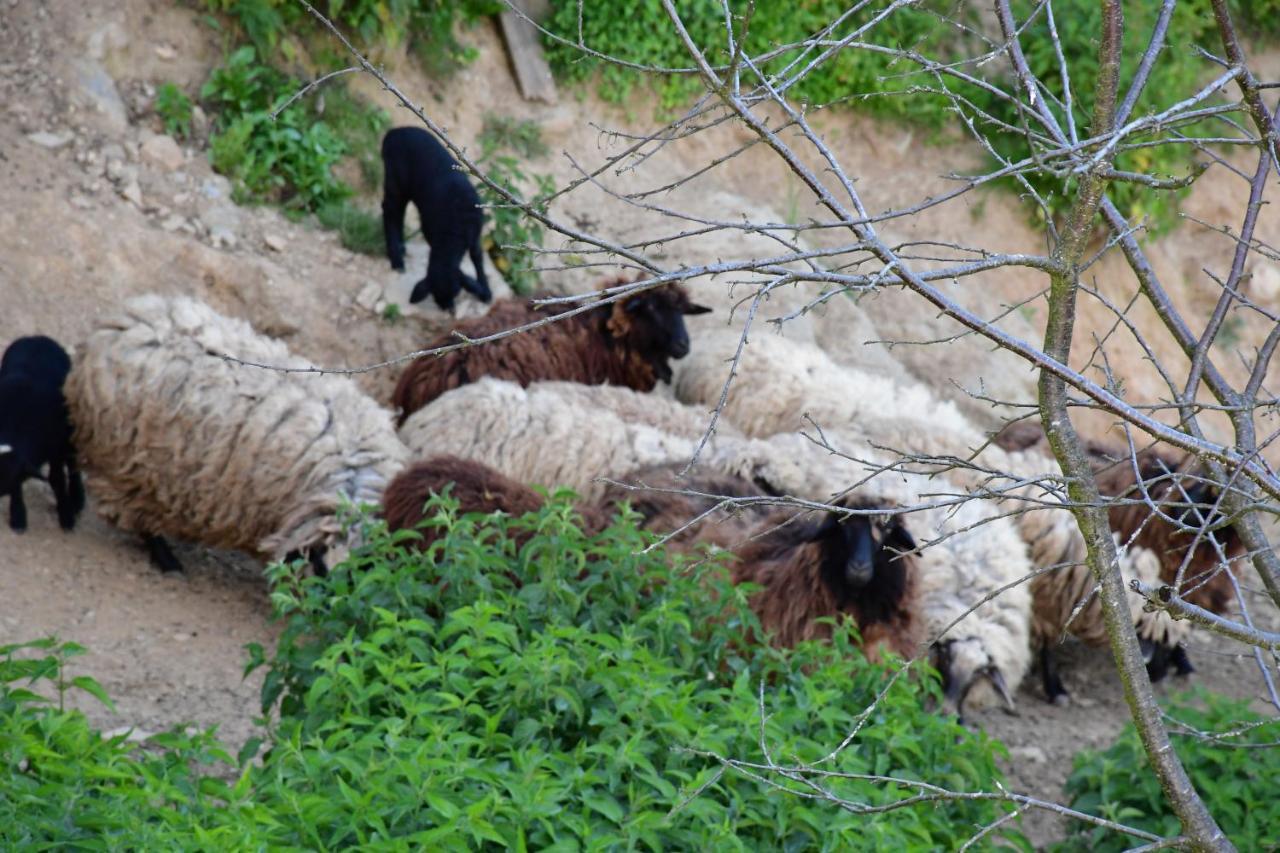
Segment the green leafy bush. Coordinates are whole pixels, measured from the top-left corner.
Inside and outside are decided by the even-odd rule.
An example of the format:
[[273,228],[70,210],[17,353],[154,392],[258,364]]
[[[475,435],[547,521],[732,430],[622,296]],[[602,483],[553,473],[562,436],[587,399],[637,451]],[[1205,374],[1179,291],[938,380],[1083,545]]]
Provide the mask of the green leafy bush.
[[[1240,850],[1279,850],[1280,804],[1274,796],[1274,783],[1280,776],[1280,753],[1277,720],[1250,711],[1248,705],[1201,689],[1171,701],[1166,713],[1179,724],[1171,726],[1174,747],[1195,786],[1222,828]],[[1066,787],[1074,808],[1164,836],[1176,836],[1181,829],[1165,798],[1135,730],[1130,723],[1108,750],[1080,752]],[[1105,830],[1076,824],[1073,836],[1059,849],[1099,851],[1122,850],[1132,846],[1132,839]],[[1184,732],[1188,729],[1219,735],[1232,732],[1241,734],[1210,741]]]
[[[908,120],[932,129],[957,126],[953,103],[939,90],[940,80],[909,63],[873,51],[851,48],[834,52],[789,90],[793,98],[817,104],[848,104],[882,117]],[[587,46],[604,54],[649,66],[690,69],[694,64],[658,1],[599,0],[583,7],[581,35]],[[1219,71],[1194,52],[1193,44],[1221,53],[1208,0],[1179,3],[1169,30],[1169,47],[1162,54],[1133,115],[1159,111],[1194,92],[1197,85]],[[898,9],[863,36],[864,41],[917,51],[945,62],[988,49],[939,19],[944,15],[977,15],[950,0],[925,0]],[[835,0],[756,0],[746,35],[745,49],[757,56],[778,45],[796,43],[818,32],[847,12],[849,4]],[[1100,5],[1087,0],[1054,3],[1056,26],[1071,69],[1076,124],[1088,128],[1097,69],[1097,39]],[[547,41],[548,55],[558,75],[580,81],[598,73],[598,91],[609,101],[624,102],[641,73],[589,58],[573,47],[579,35],[579,4],[574,0],[556,0],[547,28],[570,43]],[[961,97],[971,117],[978,109],[990,115],[994,123],[978,122],[993,138],[1000,155],[1018,162],[1031,154],[1023,134],[999,128],[995,121],[1018,129],[1023,123],[1011,105],[980,88],[942,77],[948,89]],[[679,4],[679,11],[692,39],[714,64],[728,63],[723,6],[714,0],[693,0]],[[1117,167],[1162,176],[1183,176],[1189,172],[1195,149],[1186,145],[1163,144],[1122,153]],[[1115,184],[1111,194],[1129,215],[1151,214],[1158,227],[1172,224],[1179,194],[1128,184]],[[1022,32],[1021,42],[1032,70],[1052,89],[1061,90],[1059,68],[1043,9]],[[1159,8],[1159,3],[1125,3],[1126,33],[1143,33],[1125,40],[1122,82],[1132,78]],[[669,74],[654,81],[666,109],[685,102],[704,87],[693,74]],[[1032,182],[1055,213],[1063,211],[1073,192],[1060,178],[1041,174]],[[1240,22],[1274,27],[1276,0],[1237,0]],[[875,4],[848,17],[828,36],[834,40],[850,35],[884,11],[884,4]],[[761,65],[767,75],[780,75],[799,54],[788,50]],[[1034,0],[1015,0],[1015,17],[1023,23],[1040,4]],[[977,68],[965,66],[970,73],[1007,73],[1007,63],[989,63]],[[739,40],[747,0],[731,0]],[[749,71],[743,71],[744,86],[756,83]],[[1136,136],[1131,142],[1150,142],[1152,137]],[[1012,89],[1011,79],[993,81]],[[910,96],[888,96],[910,90]]]
[[[543,174],[527,174],[521,166],[521,158],[545,157],[548,151],[537,123],[527,120],[521,121],[498,115],[487,115],[479,138],[480,152],[477,163],[489,178],[521,201],[531,184],[535,201],[549,197],[556,191],[551,176]],[[512,206],[494,190],[482,184],[478,189],[483,202],[495,205],[487,210],[491,222],[489,236],[492,241],[487,250],[496,267],[517,294],[529,294],[538,289],[539,277],[535,267],[537,258],[536,247],[542,247],[545,236],[544,226]]]
[[[740,775],[720,774],[718,763],[690,749],[758,759],[761,731],[777,757],[815,761],[852,730],[856,715],[886,683],[886,666],[867,663],[842,629],[832,645],[809,645],[788,653],[746,645],[740,639],[754,623],[741,591],[680,565],[668,567],[660,553],[639,554],[650,539],[625,522],[592,539],[583,538],[565,495],[541,512],[522,519],[456,517],[447,500],[435,499],[433,515],[448,531],[425,556],[408,547],[415,532],[388,534],[379,522],[362,521],[370,543],[324,578],[301,578],[302,567],[273,566],[274,602],[287,621],[273,657],[253,647],[251,667],[267,664],[263,707],[276,712],[260,762],[249,762],[257,744],[246,745],[239,768],[211,735],[170,732],[141,746],[94,732],[81,715],[45,701],[32,688],[32,680],[102,692],[88,679],[65,682],[61,659],[76,649],[52,642],[0,649],[0,843],[21,848],[202,849],[644,848],[653,849],[953,849],[1001,814],[992,802],[932,803],[868,817],[778,792]],[[999,783],[993,743],[921,708],[922,698],[938,694],[932,678],[891,686],[862,732],[828,769],[922,779],[960,790],[993,790]],[[848,779],[831,782],[836,794],[873,807],[904,799],[913,791]],[[50,653],[31,662],[12,659],[24,647]],[[760,721],[757,691],[763,679],[768,718]],[[519,547],[509,535],[528,531]]]
[[179,139],[190,138],[193,101],[173,82],[165,82],[158,87],[155,102],[156,113],[162,120],[166,133]]
[[[455,22],[469,23],[485,15],[494,14],[504,8],[499,0],[329,0],[312,4],[366,50],[384,45],[393,47],[408,38],[412,48],[429,74],[445,77],[474,57],[474,50],[461,45],[454,35]],[[203,0],[206,10],[228,15],[263,56],[274,56],[276,49],[287,35],[308,35],[320,32],[319,23],[296,0]]]
[[[653,849],[955,847],[998,813],[992,804],[967,803],[892,813],[870,820],[800,798],[781,796],[685,749],[691,747],[739,757],[759,757],[758,685],[765,678],[769,716],[763,731],[778,755],[813,761],[853,729],[855,715],[885,683],[886,667],[867,663],[842,631],[832,646],[810,645],[790,654],[744,645],[739,639],[753,620],[739,591],[714,578],[667,566],[661,554],[640,554],[649,540],[627,523],[585,540],[563,495],[542,513],[520,519],[457,517],[437,498],[435,519],[449,531],[423,556],[407,548],[414,533],[370,530],[373,545],[323,579],[302,579],[286,566],[276,573],[277,603],[288,619],[264,685],[264,708],[279,702],[281,717],[266,767],[323,846],[373,843],[393,838],[429,846],[448,839],[520,849],[641,846]],[[864,773],[890,773],[965,789],[991,789],[998,778],[990,742],[921,709],[922,694],[936,694],[935,684],[903,681],[890,690],[868,728],[831,768]],[[864,803],[884,804],[908,795],[906,791],[850,781],[839,793]],[[382,793],[378,809],[362,808],[375,784]],[[508,535],[516,529],[534,532],[521,548]]]
[[210,157],[213,168],[232,179],[239,199],[279,202],[287,208],[307,210],[348,197],[351,191],[331,171],[349,148],[324,122],[313,118],[300,98],[274,118],[270,115],[302,87],[300,82],[257,62],[254,48],[246,46],[233,52],[222,67],[215,70],[200,92],[214,114],[214,130],[210,139]]
[[[65,677],[66,660],[84,652],[81,646],[49,639],[0,647],[0,847],[7,849],[177,849],[202,840],[207,845],[216,836],[235,847],[235,831],[209,836],[198,827],[200,818],[242,800],[244,785],[231,786],[208,770],[234,771],[232,761],[209,732],[189,734],[176,730],[151,738],[145,747],[127,739],[125,734],[106,737],[92,729],[82,713],[65,709],[65,697],[71,690],[83,690],[110,704],[101,687],[88,676]],[[40,694],[39,682],[53,688],[53,698]]]

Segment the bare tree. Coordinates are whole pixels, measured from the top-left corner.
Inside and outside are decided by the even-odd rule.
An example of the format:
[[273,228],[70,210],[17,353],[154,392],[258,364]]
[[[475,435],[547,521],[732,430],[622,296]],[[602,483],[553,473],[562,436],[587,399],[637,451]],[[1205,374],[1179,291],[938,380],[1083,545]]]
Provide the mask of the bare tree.
[[[1220,497],[1213,514],[1178,515],[1142,487],[1139,499],[1154,516],[1181,527],[1197,543],[1230,524],[1248,549],[1249,563],[1229,572],[1225,553],[1218,568],[1234,583],[1242,606],[1238,615],[1210,612],[1186,599],[1178,582],[1139,588],[1148,606],[1239,643],[1255,656],[1263,692],[1280,712],[1275,684],[1280,638],[1243,603],[1249,591],[1272,613],[1280,612],[1280,562],[1263,528],[1280,498],[1280,478],[1267,455],[1280,431],[1267,432],[1259,416],[1277,403],[1265,388],[1280,333],[1280,319],[1247,295],[1250,259],[1280,260],[1280,252],[1255,234],[1259,213],[1279,175],[1274,84],[1257,79],[1225,0],[1211,0],[1222,54],[1202,50],[1205,78],[1160,112],[1140,115],[1135,110],[1163,51],[1177,0],[1165,0],[1149,32],[1126,32],[1121,0],[1100,0],[1095,84],[1087,127],[1077,124],[1076,58],[1066,53],[1056,27],[1052,0],[1042,0],[1020,21],[1006,0],[978,24],[938,17],[964,55],[932,56],[881,37],[887,23],[911,2],[861,3],[807,38],[754,55],[745,48],[755,5],[722,3],[724,22],[720,42],[701,45],[690,33],[675,2],[663,0],[667,23],[689,54],[684,67],[645,67],[544,30],[546,36],[601,61],[643,72],[696,76],[705,91],[677,117],[641,133],[613,132],[620,147],[589,166],[583,152],[565,152],[577,177],[539,205],[525,204],[488,179],[460,143],[347,43],[358,69],[373,75],[442,140],[477,179],[562,239],[544,255],[544,274],[623,265],[642,275],[605,293],[609,300],[674,280],[721,288],[740,306],[740,344],[707,429],[710,436],[735,383],[751,381],[736,368],[771,298],[801,292],[800,301],[767,320],[781,329],[850,295],[897,289],[914,295],[918,311],[940,314],[1039,373],[1036,408],[1059,471],[1034,483],[993,463],[984,445],[963,444],[942,455],[904,446],[867,476],[895,468],[946,473],[955,489],[916,511],[968,500],[999,498],[1013,515],[1053,504],[1073,512],[1102,607],[1111,649],[1134,723],[1169,801],[1182,824],[1182,836],[1166,840],[1043,801],[1005,792],[965,793],[918,782],[880,778],[917,792],[892,805],[872,808],[839,797],[840,775],[822,762],[801,766],[774,759],[763,742],[764,761],[712,755],[731,771],[862,814],[947,799],[998,799],[1023,808],[1045,808],[1127,833],[1155,847],[1232,848],[1173,751],[1140,651],[1107,514],[1115,498],[1100,495],[1086,443],[1072,421],[1083,412],[1103,412],[1122,425],[1132,462],[1141,448],[1156,443],[1194,456]],[[876,209],[864,199],[881,175],[853,173],[813,123],[827,107],[797,100],[797,83],[850,50],[891,57],[904,82],[894,98],[945,97],[959,126],[996,164],[982,172],[953,171],[948,191]],[[1202,287],[1218,289],[1217,305],[1199,333],[1179,310],[1144,249],[1145,224],[1125,217],[1110,193],[1120,183],[1174,192],[1208,175],[1249,187],[1237,226],[1212,222],[1235,245],[1228,270],[1205,269]],[[986,244],[979,228],[968,242],[886,237],[998,181],[1015,182],[1043,215],[1044,251],[1010,253]],[[669,201],[708,174],[732,180],[749,155],[758,166],[762,149],[810,195],[816,214],[804,220],[714,216]],[[1109,335],[1083,355],[1073,345],[1082,297],[1096,299],[1114,314],[1113,330],[1124,330],[1148,355],[1168,392],[1165,400],[1133,401],[1108,360]],[[999,270],[1020,269],[1031,282],[1027,303],[1043,298],[1047,313],[1041,342],[1010,329],[1015,305],[988,316],[965,302],[949,284],[976,282]],[[641,239],[578,224],[562,212],[575,193],[596,193],[651,226]],[[1232,313],[1251,312],[1274,324],[1261,346],[1240,365],[1220,365],[1216,349]],[[1180,178],[1118,168],[1117,156],[1160,144],[1198,151],[1200,164]],[[681,179],[645,182],[645,166],[666,147],[706,137],[713,153]],[[1089,281],[1103,263],[1121,255],[1141,289],[1130,304],[1112,304]],[[1058,66],[1053,80],[1037,77],[1023,52],[1027,28],[1044,22]],[[710,241],[730,250],[712,262],[670,264],[672,247]],[[1016,124],[985,110],[963,94],[976,88],[1007,106]],[[1060,217],[1039,189],[1045,177],[1058,181],[1069,202]],[[1135,72],[1124,79],[1121,60],[1124,42],[1147,45]],[[1004,157],[997,136],[1020,135],[1026,156]],[[1138,302],[1146,303],[1164,328],[1143,328],[1134,319]],[[1159,357],[1165,334],[1187,358],[1185,367]],[[1232,437],[1205,425],[1205,417],[1226,416]],[[402,359],[483,343],[489,338],[405,355]],[[1241,169],[1239,151],[1252,151],[1253,170]]]

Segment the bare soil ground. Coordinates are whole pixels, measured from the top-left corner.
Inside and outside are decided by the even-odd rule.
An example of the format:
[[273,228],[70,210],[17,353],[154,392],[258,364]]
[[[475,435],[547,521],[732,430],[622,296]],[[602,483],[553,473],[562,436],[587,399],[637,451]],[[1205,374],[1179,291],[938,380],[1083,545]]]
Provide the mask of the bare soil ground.
[[[88,332],[97,316],[127,296],[150,291],[191,294],[276,336],[320,365],[362,365],[409,351],[442,328],[445,319],[431,309],[409,311],[399,324],[382,322],[377,312],[386,301],[402,302],[412,274],[397,278],[383,261],[346,253],[333,235],[288,221],[272,209],[237,207],[203,152],[172,144],[142,110],[146,85],[170,80],[198,85],[218,59],[219,39],[188,9],[152,0],[99,4],[11,0],[0,20],[0,311],[0,341],[45,332],[72,346]],[[260,565],[244,556],[183,546],[184,577],[159,576],[136,541],[87,512],[73,534],[57,530],[47,488],[27,485],[32,529],[20,536],[0,525],[0,644],[55,634],[91,649],[75,668],[98,678],[117,703],[115,714],[89,700],[79,702],[99,726],[155,731],[177,724],[218,725],[225,740],[237,746],[254,733],[259,681],[241,679],[246,642],[270,645],[276,637]],[[866,341],[938,338],[955,331],[901,294],[884,293],[796,320],[783,333],[818,341],[842,362],[918,376],[992,426],[1001,411],[961,393],[960,386],[1025,403],[1034,397],[1034,375],[971,337],[936,346],[888,349]],[[1068,645],[1062,664],[1076,703],[1064,709],[1043,703],[1035,676],[1026,678],[1014,717],[994,710],[974,720],[1009,747],[1012,788],[1056,800],[1077,751],[1107,744],[1128,718],[1107,653]],[[623,144],[590,124],[643,126],[653,103],[638,97],[625,117],[588,94],[548,109],[518,99],[493,29],[486,23],[465,35],[482,49],[480,59],[446,84],[435,83],[387,57],[401,87],[466,143],[476,139],[485,111],[538,119],[552,148],[593,164]],[[926,146],[908,130],[844,114],[823,119],[822,131],[853,173],[877,176],[863,182],[870,207],[885,207],[946,186],[941,174],[981,162],[965,145]],[[796,184],[764,151],[755,150],[662,200],[713,218],[806,216]],[[892,237],[958,240],[978,228],[1003,248],[1041,248],[1015,199],[988,193],[978,208],[969,200],[930,213]],[[1180,284],[1174,296],[1192,318],[1205,316],[1214,294],[1197,284],[1199,266],[1219,264],[1232,245],[1220,235],[1189,225],[1152,250],[1158,269]],[[651,214],[587,186],[557,212],[629,242],[664,232]],[[1252,661],[1202,638],[1191,650],[1200,668],[1193,681],[1223,693],[1254,697],[1259,689]],[[668,183],[743,136],[728,130],[669,147],[649,161],[641,177],[620,177],[619,187]],[[1187,210],[1210,221],[1230,221],[1242,208],[1243,188],[1222,178],[1197,184]],[[1034,291],[1019,273],[1007,271],[967,283],[962,296],[973,308],[990,310]],[[1137,343],[1116,338],[1113,365],[1130,374],[1133,398],[1158,393]],[[664,248],[667,263],[697,263],[742,247],[682,239]],[[1121,302],[1134,284],[1113,257],[1095,273],[1100,291]],[[600,273],[577,271],[546,276],[547,285],[565,292],[585,291]],[[1024,828],[1040,843],[1062,832],[1058,819],[1029,814]],[[1251,287],[1263,301],[1280,302],[1275,270],[1258,270]],[[1112,323],[1098,302],[1082,312],[1081,341]],[[386,401],[395,373],[385,370],[358,376],[368,392]],[[551,172],[561,186],[576,174],[566,157],[554,156],[532,170]],[[702,284],[696,298],[727,308],[731,301],[722,280]],[[1009,317],[1010,330],[1033,337],[1039,327],[1034,309]],[[408,119],[371,80],[357,85],[406,124]],[[1260,235],[1274,244],[1280,230],[1276,214],[1264,211]],[[1240,327],[1241,348],[1261,338],[1252,319]],[[783,295],[769,311],[776,316],[799,297]],[[1172,346],[1154,335],[1157,355],[1171,357]],[[1093,433],[1107,429],[1105,419],[1084,419]],[[724,323],[723,311],[699,322]]]

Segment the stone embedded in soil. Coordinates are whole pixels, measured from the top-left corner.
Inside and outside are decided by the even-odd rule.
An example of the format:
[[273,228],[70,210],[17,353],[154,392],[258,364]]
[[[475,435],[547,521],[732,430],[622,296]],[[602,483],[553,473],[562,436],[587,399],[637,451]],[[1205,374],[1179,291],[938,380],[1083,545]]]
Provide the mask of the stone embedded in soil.
[[94,109],[102,118],[107,128],[114,131],[121,131],[128,127],[128,112],[113,79],[97,61],[85,58],[75,63],[74,71],[80,92]]
[[174,172],[185,164],[185,155],[179,145],[172,137],[165,135],[156,135],[146,140],[141,146],[140,153],[143,160],[168,172]]
[[42,147],[53,150],[59,149],[72,141],[73,136],[70,132],[58,133],[54,133],[46,131],[38,131],[33,133],[28,134],[27,137],[30,141]]
[[287,242],[280,236],[273,234],[263,234],[263,241],[266,247],[277,252],[283,252],[287,246]]
[[143,200],[140,187],[136,179],[134,179],[125,184],[120,190],[120,194],[123,198],[132,203],[139,208],[143,208]]

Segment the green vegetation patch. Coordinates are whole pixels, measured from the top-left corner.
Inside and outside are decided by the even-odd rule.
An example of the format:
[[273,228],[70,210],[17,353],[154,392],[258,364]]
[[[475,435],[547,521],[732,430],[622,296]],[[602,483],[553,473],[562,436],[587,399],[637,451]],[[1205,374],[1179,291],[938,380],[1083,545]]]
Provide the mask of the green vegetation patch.
[[[1174,748],[1206,806],[1239,850],[1280,850],[1280,804],[1275,797],[1274,784],[1280,777],[1280,720],[1250,711],[1248,701],[1241,702],[1200,689],[1169,701],[1166,711]],[[1177,836],[1181,826],[1167,803],[1133,725],[1129,724],[1111,747],[1103,751],[1087,750],[1078,755],[1067,788],[1072,807],[1163,836]],[[1059,847],[1063,850],[1117,851],[1131,847],[1133,842],[1108,832],[1076,824],[1071,839]]]
[[[781,792],[721,767],[700,751],[759,761],[761,734],[780,761],[817,761],[854,729],[858,714],[886,684],[887,667],[866,662],[842,629],[831,645],[806,645],[789,654],[745,643],[744,632],[758,628],[745,606],[744,591],[726,585],[720,564],[668,566],[661,552],[641,553],[652,540],[625,520],[595,538],[584,538],[565,495],[541,512],[521,519],[456,516],[448,500],[435,498],[429,513],[447,532],[424,555],[409,547],[416,532],[387,533],[380,523],[362,520],[369,543],[324,578],[303,578],[301,565],[273,567],[274,601],[286,624],[273,655],[252,647],[250,668],[267,666],[262,707],[276,713],[258,763],[251,743],[236,762],[208,735],[164,734],[144,748],[120,738],[102,739],[81,716],[40,699],[38,685],[66,686],[56,653],[21,666],[7,657],[0,675],[0,840],[7,846],[97,845],[121,849],[379,848],[955,849],[1008,808],[988,802],[929,803],[871,816]],[[921,707],[939,694],[934,679],[923,675],[895,682],[851,745],[824,766],[834,771],[922,779],[958,790],[997,790],[997,745]],[[836,795],[867,806],[887,805],[915,793],[908,787],[837,778],[828,784]],[[761,682],[767,719],[759,718]]]

